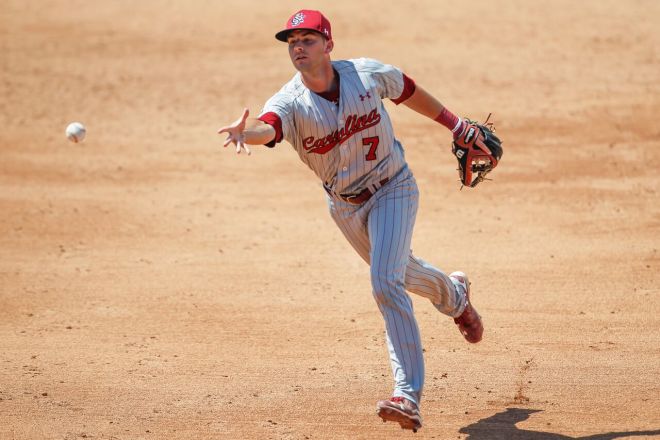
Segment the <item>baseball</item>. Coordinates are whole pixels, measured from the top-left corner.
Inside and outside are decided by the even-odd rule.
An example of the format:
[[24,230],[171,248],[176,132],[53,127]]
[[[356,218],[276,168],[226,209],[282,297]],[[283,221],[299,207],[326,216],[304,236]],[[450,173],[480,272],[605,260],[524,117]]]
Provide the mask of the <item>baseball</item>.
[[85,137],[86,133],[86,129],[82,123],[78,122],[71,122],[67,127],[65,132],[67,137],[71,142],[78,143],[83,141]]

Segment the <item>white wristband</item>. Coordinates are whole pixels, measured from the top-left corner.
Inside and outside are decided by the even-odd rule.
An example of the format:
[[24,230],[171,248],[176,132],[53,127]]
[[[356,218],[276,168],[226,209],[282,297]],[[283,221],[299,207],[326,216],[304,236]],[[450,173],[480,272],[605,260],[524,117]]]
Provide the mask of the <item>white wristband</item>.
[[452,129],[452,133],[456,133],[456,132],[462,125],[462,120],[459,116],[458,119],[456,126]]

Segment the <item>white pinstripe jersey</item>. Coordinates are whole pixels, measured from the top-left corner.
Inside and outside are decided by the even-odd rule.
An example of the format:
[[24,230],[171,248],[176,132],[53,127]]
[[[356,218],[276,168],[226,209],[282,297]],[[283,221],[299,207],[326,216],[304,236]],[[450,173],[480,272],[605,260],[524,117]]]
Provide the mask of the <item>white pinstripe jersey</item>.
[[405,164],[403,148],[394,135],[391,122],[382,102],[385,98],[397,99],[402,95],[404,87],[403,73],[397,68],[371,59],[361,58],[352,60],[333,61],[332,65],[340,77],[339,103],[335,104],[311,91],[303,84],[300,72],[266,103],[262,113],[274,112],[281,118],[283,138],[294,147],[303,162],[309,166],[329,189],[343,195],[357,194],[362,190],[386,178],[392,178]]

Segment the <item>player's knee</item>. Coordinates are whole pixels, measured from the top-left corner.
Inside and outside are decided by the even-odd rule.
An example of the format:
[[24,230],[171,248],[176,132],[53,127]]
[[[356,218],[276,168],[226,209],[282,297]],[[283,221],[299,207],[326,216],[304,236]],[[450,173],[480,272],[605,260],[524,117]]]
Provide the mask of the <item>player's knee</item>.
[[386,289],[393,283],[394,279],[391,274],[386,271],[372,265],[370,273],[371,279],[371,283],[374,288],[378,290],[382,290]]
[[403,280],[395,276],[391,273],[385,271],[373,270],[372,268],[371,275],[371,282],[374,296],[377,302],[385,305],[390,304],[402,294],[403,294],[405,289]]

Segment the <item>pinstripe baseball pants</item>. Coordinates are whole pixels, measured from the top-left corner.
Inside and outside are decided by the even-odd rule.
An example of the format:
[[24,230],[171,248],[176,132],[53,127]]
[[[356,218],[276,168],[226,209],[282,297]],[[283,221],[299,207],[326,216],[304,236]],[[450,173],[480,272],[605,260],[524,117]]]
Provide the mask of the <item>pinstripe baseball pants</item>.
[[397,175],[375,193],[368,201],[361,205],[351,205],[334,196],[327,196],[331,215],[342,232],[357,252],[370,266],[373,295],[384,318],[387,343],[395,385],[393,396],[405,397],[419,405],[424,382],[424,363],[420,336],[411,300],[406,290],[429,299],[440,312],[453,317],[459,316],[465,307],[465,297],[456,291],[453,281],[446,274],[411,254],[411,241],[418,205],[419,194],[416,181],[406,165]]

